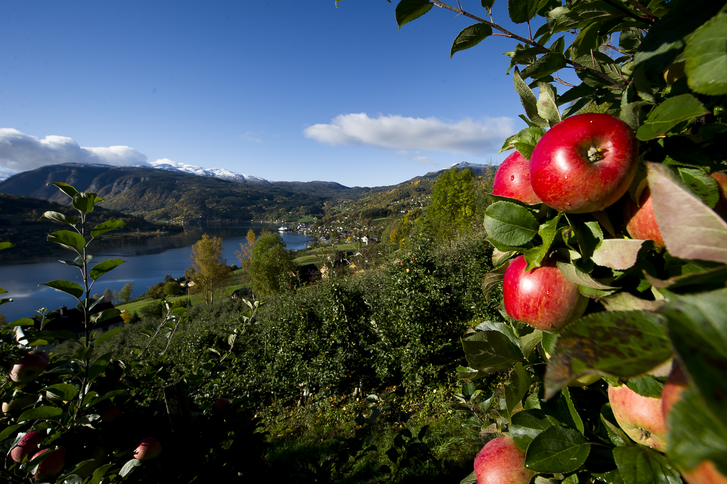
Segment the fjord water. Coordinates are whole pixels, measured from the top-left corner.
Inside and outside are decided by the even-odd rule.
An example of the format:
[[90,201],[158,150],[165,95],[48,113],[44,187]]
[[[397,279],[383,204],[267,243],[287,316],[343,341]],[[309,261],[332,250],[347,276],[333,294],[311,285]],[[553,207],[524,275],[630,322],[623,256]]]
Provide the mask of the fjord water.
[[[246,234],[251,227],[258,237],[263,230],[276,231],[276,226],[248,225],[209,227],[187,230],[183,234],[166,237],[155,237],[137,240],[118,246],[96,250],[91,244],[90,252],[94,257],[91,266],[104,260],[119,258],[126,262],[110,272],[100,277],[91,290],[91,294],[101,294],[106,288],[119,291],[126,283],[134,282],[132,298],[143,294],[153,285],[164,280],[167,275],[177,278],[182,277],[186,269],[191,266],[191,246],[199,240],[204,233],[223,238],[223,256],[228,265],[239,264],[234,252],[240,249],[240,244],[246,244]],[[13,302],[0,306],[0,314],[4,314],[8,321],[31,316],[43,306],[52,311],[64,305],[72,308],[77,302],[72,296],[40,285],[55,280],[68,280],[83,285],[78,269],[58,262],[59,258],[72,259],[70,250],[67,255],[60,257],[5,262],[0,265],[0,284],[8,293],[0,295],[0,298],[12,298]],[[298,250],[304,248],[312,238],[297,232],[285,232],[281,234],[288,250]]]

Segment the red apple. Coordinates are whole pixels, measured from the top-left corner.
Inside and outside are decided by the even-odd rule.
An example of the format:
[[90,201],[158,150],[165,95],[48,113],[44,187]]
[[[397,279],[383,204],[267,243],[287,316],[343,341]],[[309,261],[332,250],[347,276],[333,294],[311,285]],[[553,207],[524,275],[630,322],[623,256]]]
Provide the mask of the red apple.
[[504,435],[488,442],[475,457],[474,468],[478,484],[528,484],[535,473],[525,467],[525,452],[519,449],[512,438]]
[[66,451],[64,447],[60,446],[57,449],[49,448],[44,449],[36,453],[31,460],[31,466],[34,460],[43,455],[48,454],[43,460],[39,462],[34,473],[34,479],[39,480],[59,474],[63,468]]
[[717,181],[719,193],[719,198],[713,210],[724,219],[727,220],[727,173],[723,172],[714,172],[709,175],[716,181]]
[[101,421],[105,423],[109,423],[114,421],[118,419],[121,415],[121,410],[117,405],[113,404],[109,404],[104,407],[100,412],[100,417]]
[[142,461],[150,460],[156,457],[160,454],[162,449],[161,445],[157,439],[152,437],[148,437],[140,441],[137,447],[133,452],[133,455],[135,459]]
[[515,151],[504,160],[498,169],[493,180],[492,194],[494,195],[516,199],[529,204],[534,204],[541,203],[541,199],[534,192],[530,182],[530,161],[523,157],[519,152]]
[[212,404],[212,408],[213,412],[218,413],[222,411],[231,404],[230,400],[224,397],[220,397]]
[[660,451],[666,451],[666,428],[662,411],[662,399],[641,396],[626,385],[621,385],[616,387],[609,385],[608,392],[609,400],[615,417],[622,430],[632,439],[638,443],[648,446]]
[[10,454],[13,461],[20,463],[24,460],[24,458],[37,450],[38,446],[44,439],[44,434],[40,432],[34,431],[25,434],[17,445],[11,450]]
[[503,296],[505,308],[509,316],[545,331],[556,331],[568,323],[582,317],[588,303],[588,299],[579,293],[578,286],[565,277],[557,267],[555,258],[547,258],[539,267],[527,272],[525,270],[527,264],[522,254],[510,263],[505,273],[503,283]]
[[633,130],[624,122],[608,114],[587,113],[570,117],[556,124],[539,140],[532,154],[530,162],[532,188],[545,204],[562,212],[585,213],[603,210],[614,203],[625,194],[634,178],[638,165],[638,146]]
[[33,350],[16,361],[10,372],[10,379],[17,383],[27,383],[36,379],[45,369],[48,365],[50,360],[47,354],[39,350]]
[[664,246],[665,244],[655,218],[651,195],[648,186],[640,193],[638,204],[629,198],[624,205],[623,218],[626,225],[626,230],[633,239],[653,240],[656,245]]
[[[664,385],[662,392],[662,409],[665,427],[668,429],[668,416],[674,404],[680,400],[682,392],[689,386],[689,382],[679,363],[675,362],[671,372],[668,377]],[[727,477],[719,472],[712,461],[706,460],[701,462],[691,470],[687,472],[680,470],[685,481],[689,484],[727,484]]]

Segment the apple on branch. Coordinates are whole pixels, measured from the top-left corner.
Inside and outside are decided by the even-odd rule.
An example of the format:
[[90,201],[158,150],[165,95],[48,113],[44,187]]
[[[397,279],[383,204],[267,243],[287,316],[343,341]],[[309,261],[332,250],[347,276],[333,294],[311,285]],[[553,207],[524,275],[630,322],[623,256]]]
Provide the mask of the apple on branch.
[[528,484],[535,473],[525,467],[525,461],[526,453],[518,448],[513,439],[508,436],[501,436],[487,442],[475,457],[474,468],[478,484]]
[[493,180],[493,186],[492,191],[493,195],[516,199],[529,204],[536,204],[542,202],[533,190],[530,178],[530,162],[517,151],[515,151],[504,160],[498,169]]
[[66,451],[64,447],[60,446],[56,448],[49,448],[43,449],[36,453],[31,460],[30,464],[33,465],[33,461],[43,456],[46,456],[37,465],[34,474],[33,473],[34,479],[39,480],[54,476],[60,473],[64,466],[64,462]]
[[38,446],[44,439],[44,434],[37,431],[33,431],[25,434],[17,445],[10,451],[10,455],[13,461],[19,463],[23,462],[24,458],[37,450]]
[[622,430],[637,443],[648,446],[660,451],[666,451],[666,429],[662,409],[662,399],[642,396],[630,389],[627,385],[614,386],[608,385],[608,397],[615,417]]
[[137,447],[133,452],[134,458],[140,461],[144,461],[152,459],[158,456],[161,452],[162,448],[160,442],[156,438],[152,437],[148,437],[140,441]]
[[503,283],[503,297],[505,309],[509,316],[544,331],[555,332],[568,323],[581,317],[585,311],[588,304],[588,298],[580,294],[578,286],[567,278],[558,268],[554,258],[545,259],[541,266],[530,271],[525,271],[527,264],[526,259],[522,255],[512,260],[505,273]]
[[572,213],[588,213],[602,210],[610,206],[625,194],[634,179],[638,166],[638,146],[633,130],[624,122],[608,114],[588,113],[570,117],[558,123],[545,133],[535,146],[530,162],[532,188],[544,203],[558,211]]
[[17,383],[27,383],[36,379],[47,367],[50,361],[50,359],[47,354],[39,350],[33,350],[16,361],[10,372],[10,379]]

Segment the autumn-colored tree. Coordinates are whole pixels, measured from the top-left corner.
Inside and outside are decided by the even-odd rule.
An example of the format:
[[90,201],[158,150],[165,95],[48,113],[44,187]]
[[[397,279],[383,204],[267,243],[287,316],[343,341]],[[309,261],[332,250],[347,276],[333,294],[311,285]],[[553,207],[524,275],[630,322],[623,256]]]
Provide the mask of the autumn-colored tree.
[[213,300],[215,291],[226,287],[231,277],[231,273],[230,269],[226,264],[226,260],[222,259],[222,239],[218,237],[211,237],[207,234],[203,234],[202,239],[193,245],[191,255],[193,271],[190,276],[195,285],[204,293],[206,302],[210,304]]
[[240,263],[240,267],[244,270],[247,271],[249,268],[250,261],[255,244],[256,240],[256,236],[253,229],[249,229],[246,236],[247,244],[240,243],[240,250],[235,251],[235,254]]

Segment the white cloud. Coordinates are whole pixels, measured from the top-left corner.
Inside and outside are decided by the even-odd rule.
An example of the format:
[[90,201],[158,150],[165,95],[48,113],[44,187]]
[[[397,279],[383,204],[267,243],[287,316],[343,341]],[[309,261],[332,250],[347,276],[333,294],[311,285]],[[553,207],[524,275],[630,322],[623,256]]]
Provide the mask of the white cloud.
[[415,118],[396,115],[370,117],[365,113],[338,115],[328,124],[317,124],[304,129],[304,135],[319,142],[331,145],[369,145],[399,150],[418,150],[462,153],[479,156],[497,153],[505,138],[513,134],[515,123],[512,118],[487,118],[480,120],[465,119],[455,122],[444,121],[436,118]]
[[0,128],[0,171],[11,172],[19,172],[31,170],[47,165],[63,163],[84,163],[105,164],[121,166],[147,165],[147,157],[135,149],[127,146],[93,147],[82,147],[74,140],[67,137],[52,135],[40,139],[11,128]]
[[262,143],[262,139],[258,137],[255,133],[251,132],[247,132],[239,136],[243,139],[248,142],[258,143]]

